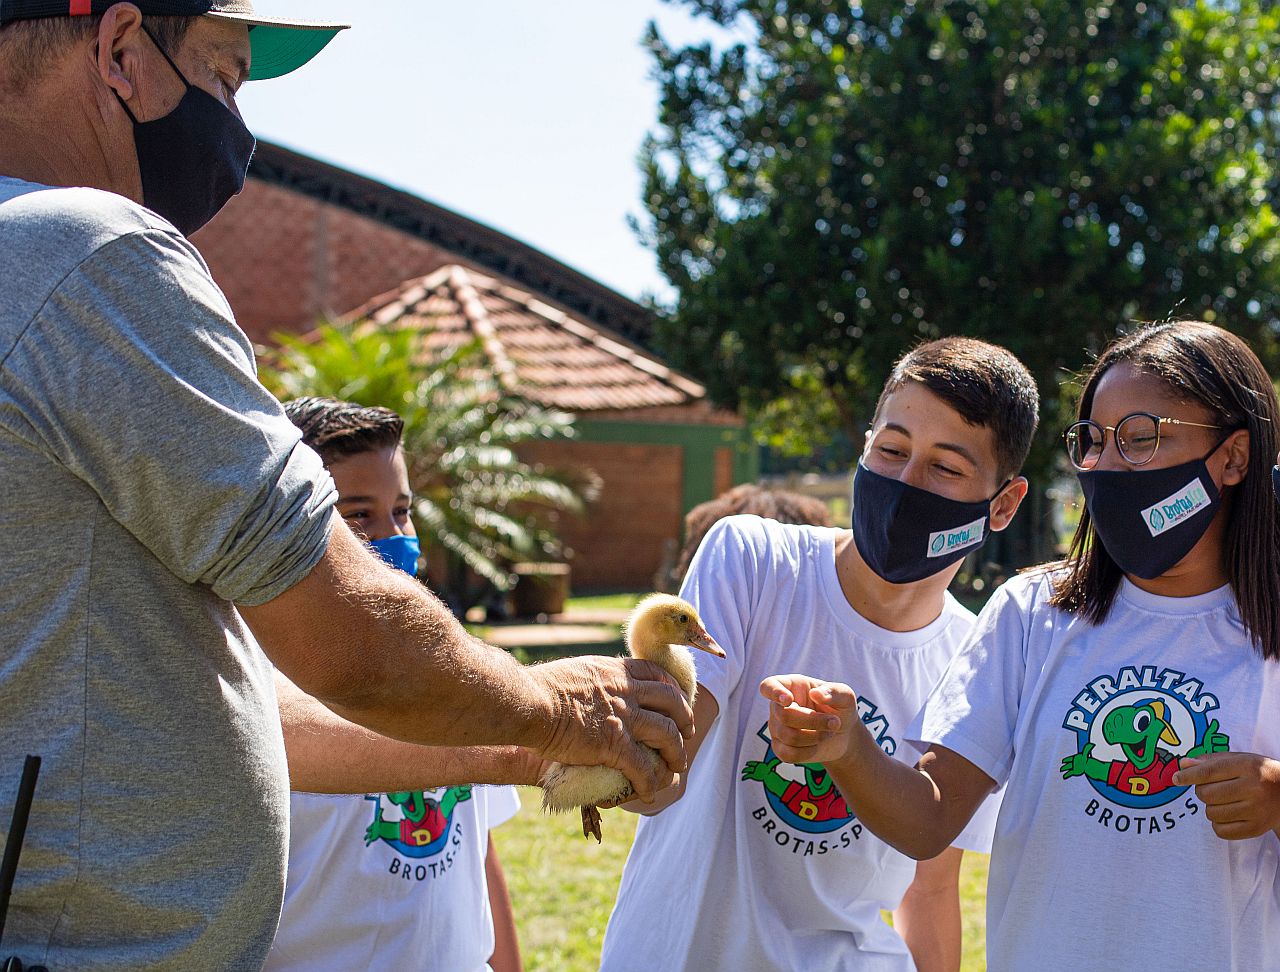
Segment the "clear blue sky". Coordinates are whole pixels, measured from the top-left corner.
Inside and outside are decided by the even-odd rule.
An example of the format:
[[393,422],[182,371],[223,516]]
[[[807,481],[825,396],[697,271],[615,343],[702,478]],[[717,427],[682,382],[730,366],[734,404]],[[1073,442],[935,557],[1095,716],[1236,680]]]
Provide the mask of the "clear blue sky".
[[652,258],[626,224],[626,216],[641,214],[637,151],[656,118],[656,86],[650,79],[651,59],[639,44],[647,20],[657,19],[668,39],[685,42],[706,37],[713,28],[658,0],[472,0],[462,3],[421,0],[259,0],[260,11],[314,19],[343,19],[354,24],[311,64],[287,78],[246,85],[239,100],[248,124],[261,137],[392,184],[469,216],[531,244],[629,296],[670,296]]

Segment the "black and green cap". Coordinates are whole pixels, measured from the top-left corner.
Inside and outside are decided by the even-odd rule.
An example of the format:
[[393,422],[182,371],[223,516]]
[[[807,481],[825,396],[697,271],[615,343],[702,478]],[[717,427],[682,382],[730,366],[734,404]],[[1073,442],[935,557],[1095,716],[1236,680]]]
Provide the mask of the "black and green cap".
[[[306,21],[261,15],[254,10],[252,0],[131,0],[145,16],[205,16],[244,23],[248,26],[252,53],[252,61],[249,80],[262,80],[282,76],[304,65],[325,47],[339,31],[348,28],[347,24]],[[0,26],[19,20],[51,17],[88,16],[102,13],[121,0],[0,0]]]

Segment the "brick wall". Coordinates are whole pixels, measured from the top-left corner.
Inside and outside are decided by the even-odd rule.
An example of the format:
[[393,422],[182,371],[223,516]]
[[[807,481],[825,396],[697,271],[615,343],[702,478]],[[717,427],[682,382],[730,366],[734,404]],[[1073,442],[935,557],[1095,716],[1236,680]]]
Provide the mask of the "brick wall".
[[563,513],[554,525],[566,545],[573,549],[571,585],[576,590],[611,588],[652,589],[654,575],[671,554],[671,545],[679,543],[682,523],[683,450],[680,446],[577,442],[547,442],[523,446],[520,453],[528,461],[541,463],[550,468],[593,470],[602,480],[601,493],[584,518]]
[[254,342],[265,342],[271,333],[281,330],[298,332],[310,329],[321,317],[346,313],[376,296],[456,260],[443,250],[369,219],[285,189],[250,178],[245,187],[210,224],[193,237],[230,302],[240,325]]
[[[265,344],[274,331],[308,331],[321,316],[342,314],[414,278],[459,260],[448,252],[354,213],[251,178],[243,191],[194,239],[228,298],[240,324],[252,340]],[[553,526],[574,552],[572,582],[576,589],[607,588],[648,589],[681,536],[685,450],[679,445],[574,442],[533,444],[522,450],[529,458],[555,468],[591,468],[603,478],[602,492],[585,519],[566,514]],[[738,425],[741,421],[702,402],[680,408],[639,410],[594,416],[638,421]],[[732,450],[718,449],[715,456],[715,488],[718,493],[733,484]]]

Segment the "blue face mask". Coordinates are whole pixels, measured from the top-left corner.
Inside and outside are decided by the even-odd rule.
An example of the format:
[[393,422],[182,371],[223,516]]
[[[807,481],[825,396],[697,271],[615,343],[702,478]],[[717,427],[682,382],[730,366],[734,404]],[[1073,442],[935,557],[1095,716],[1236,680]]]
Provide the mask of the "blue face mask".
[[397,535],[368,542],[371,547],[387,564],[408,574],[416,577],[418,572],[418,563],[421,556],[420,544],[417,537],[406,535]]

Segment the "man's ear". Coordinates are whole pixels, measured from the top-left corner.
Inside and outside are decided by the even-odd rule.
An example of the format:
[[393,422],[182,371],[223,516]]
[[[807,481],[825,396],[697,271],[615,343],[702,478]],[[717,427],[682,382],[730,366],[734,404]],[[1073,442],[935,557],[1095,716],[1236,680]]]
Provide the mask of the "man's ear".
[[95,70],[102,81],[123,101],[130,101],[135,95],[135,81],[142,65],[142,14],[132,3],[120,3],[110,7],[102,17],[97,36]]
[[1236,486],[1243,481],[1249,470],[1249,459],[1251,439],[1248,429],[1240,429],[1230,435],[1222,447],[1222,452],[1225,457],[1225,462],[1222,473],[1222,486]]
[[991,531],[996,532],[1003,531],[1012,520],[1029,489],[1029,482],[1025,477],[1017,476],[1004,488],[991,504],[990,523]]

